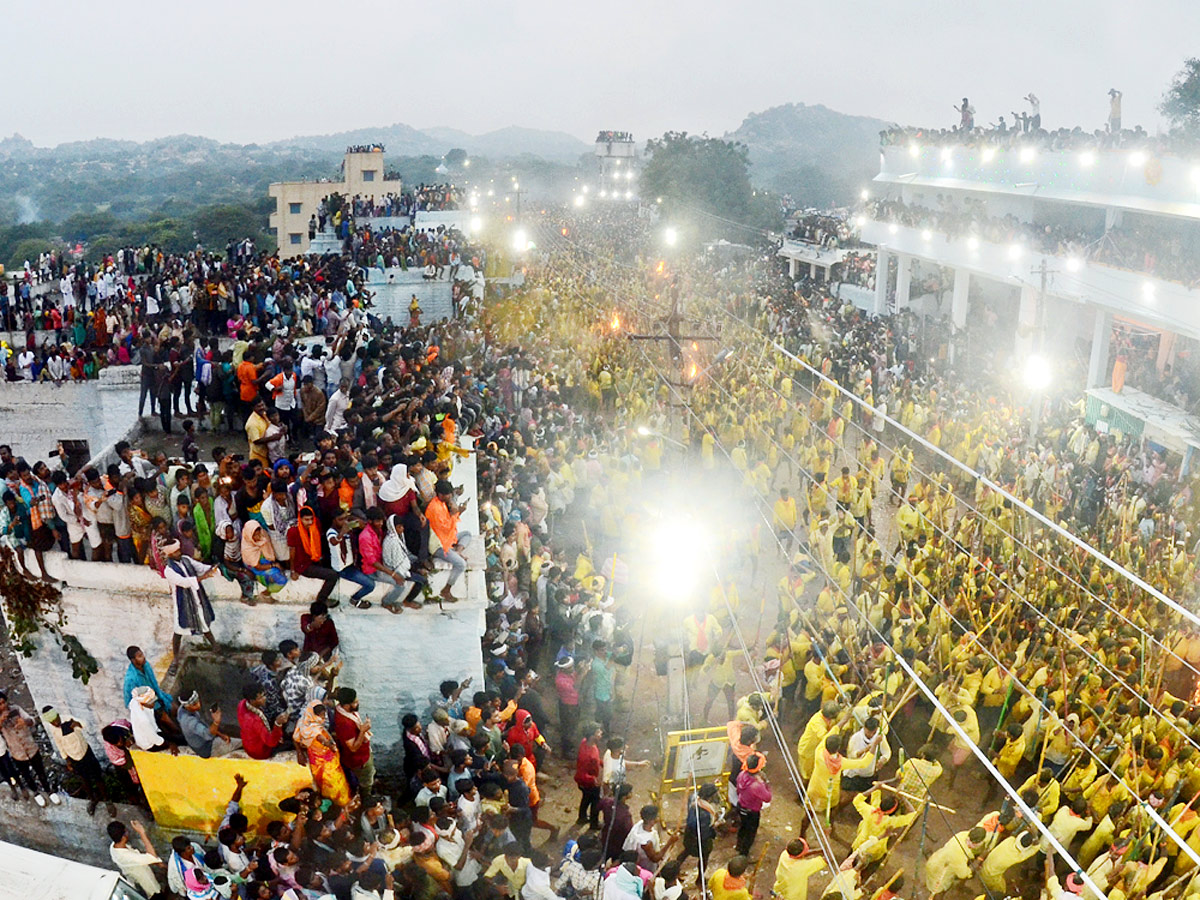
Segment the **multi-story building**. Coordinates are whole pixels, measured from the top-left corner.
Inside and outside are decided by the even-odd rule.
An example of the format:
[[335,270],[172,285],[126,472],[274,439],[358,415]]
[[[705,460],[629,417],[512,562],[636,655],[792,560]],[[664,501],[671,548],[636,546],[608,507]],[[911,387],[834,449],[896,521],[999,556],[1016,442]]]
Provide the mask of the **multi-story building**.
[[[1178,405],[1195,404],[1200,382],[1180,392],[1180,373],[1195,379],[1200,346],[1200,165],[1179,155],[1151,150],[1152,141],[1142,142],[1141,149],[1113,149],[1088,136],[1048,142],[1013,134],[977,133],[967,140],[946,132],[923,139],[911,132],[897,133],[881,149],[881,169],[864,196],[864,207],[855,221],[862,239],[878,248],[873,311],[937,305],[949,314],[957,332],[967,332],[968,321],[990,323],[988,334],[998,348],[1010,349],[1017,364],[1039,354],[1061,373],[1069,370],[1068,360],[1085,358],[1090,420],[1099,420],[1102,405],[1121,407],[1123,431],[1139,424],[1150,435],[1154,420],[1179,415]],[[1200,435],[1186,436],[1190,425],[1176,420],[1172,443],[1186,455]],[[1128,387],[1115,383],[1129,371]]]
[[633,199],[637,194],[637,170],[639,163],[639,152],[631,132],[605,130],[598,133],[595,143],[594,154],[598,161],[599,168],[600,190],[603,196],[612,196],[618,198]]
[[401,192],[402,182],[398,179],[385,179],[384,148],[381,143],[365,147],[349,147],[345,153],[341,181],[302,181],[271,183],[268,194],[276,200],[276,211],[270,214],[269,225],[275,232],[281,252],[288,254],[303,254],[309,250],[309,224],[322,199],[335,192],[348,197],[359,195],[369,197]]

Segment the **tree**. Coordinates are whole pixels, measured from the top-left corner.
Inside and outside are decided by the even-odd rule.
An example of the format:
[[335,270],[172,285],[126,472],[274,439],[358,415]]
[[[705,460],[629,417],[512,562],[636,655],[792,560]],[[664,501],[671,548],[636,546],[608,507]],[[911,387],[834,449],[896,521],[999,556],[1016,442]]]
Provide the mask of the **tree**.
[[690,136],[685,132],[666,132],[661,139],[651,139],[646,146],[651,157],[640,177],[640,193],[645,198],[661,198],[661,210],[665,216],[674,220],[687,219],[697,233],[707,236],[721,235],[742,243],[751,242],[759,230],[780,228],[781,220],[778,204],[765,192],[755,190],[750,183],[748,151],[744,145],[716,138]]
[[456,166],[461,167],[468,158],[467,152],[461,148],[453,148],[446,153],[444,157],[444,161],[447,166],[452,168]]
[[18,242],[11,251],[8,262],[11,271],[18,271],[23,267],[25,260],[34,264],[41,253],[52,250],[55,246],[51,241],[41,238],[27,238]]
[[216,252],[223,252],[228,240],[240,240],[248,236],[257,237],[262,224],[253,211],[244,206],[228,204],[220,204],[203,207],[196,211],[191,223],[198,242],[205,247]]
[[1200,58],[1193,57],[1186,60],[1182,69],[1176,74],[1158,106],[1159,111],[1168,119],[1173,129],[1194,135],[1200,134]]

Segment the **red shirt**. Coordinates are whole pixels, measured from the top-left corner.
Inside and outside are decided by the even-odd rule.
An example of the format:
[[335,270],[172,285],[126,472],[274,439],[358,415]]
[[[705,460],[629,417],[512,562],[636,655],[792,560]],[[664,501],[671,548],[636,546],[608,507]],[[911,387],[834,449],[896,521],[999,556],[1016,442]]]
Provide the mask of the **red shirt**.
[[586,739],[580,742],[577,758],[577,766],[574,780],[580,788],[595,788],[600,786],[601,764],[601,759],[598,745],[594,746]]
[[301,627],[304,634],[303,652],[314,651],[323,658],[327,658],[333,650],[337,648],[339,641],[337,630],[331,618],[327,617],[320,627],[312,631],[307,630],[312,618],[311,613],[304,613],[301,617]]
[[276,725],[268,729],[261,716],[248,708],[248,701],[243,699],[238,705],[237,716],[243,747],[248,756],[254,759],[268,759],[282,740],[283,735],[280,727]]
[[350,741],[356,738],[359,732],[358,724],[338,706],[335,710],[334,723],[334,735],[339,748],[342,765],[348,769],[359,769],[369,761],[371,754],[370,742],[369,738],[362,743],[358,750],[351,750],[348,745]]

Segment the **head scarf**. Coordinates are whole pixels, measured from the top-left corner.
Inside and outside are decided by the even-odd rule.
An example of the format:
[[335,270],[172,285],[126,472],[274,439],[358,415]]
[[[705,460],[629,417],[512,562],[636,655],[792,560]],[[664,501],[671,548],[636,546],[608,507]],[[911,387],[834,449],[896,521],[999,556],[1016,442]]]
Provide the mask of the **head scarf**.
[[322,557],[320,520],[312,506],[306,506],[301,509],[301,514],[308,512],[313,515],[312,525],[306,527],[298,515],[296,526],[302,547],[311,560],[319,563]]
[[415,481],[408,475],[407,464],[397,464],[392,467],[390,478],[379,488],[379,499],[383,502],[391,502],[401,499],[408,493],[416,488]]
[[258,520],[251,519],[243,528],[241,540],[242,557],[244,564],[250,567],[257,567],[264,558],[269,564],[275,561],[274,549],[269,537]]
[[402,575],[407,575],[411,565],[407,550],[397,524],[399,517],[395,515],[389,515],[386,519],[385,534],[381,549],[383,562],[389,568]]
[[294,739],[296,743],[304,747],[310,746],[313,742],[323,738],[325,743],[331,743],[328,733],[326,717],[317,713],[315,709],[322,701],[314,700],[309,702],[294,731]]
[[214,886],[209,882],[201,882],[200,877],[202,870],[198,867],[185,870],[184,878],[187,900],[221,900]]

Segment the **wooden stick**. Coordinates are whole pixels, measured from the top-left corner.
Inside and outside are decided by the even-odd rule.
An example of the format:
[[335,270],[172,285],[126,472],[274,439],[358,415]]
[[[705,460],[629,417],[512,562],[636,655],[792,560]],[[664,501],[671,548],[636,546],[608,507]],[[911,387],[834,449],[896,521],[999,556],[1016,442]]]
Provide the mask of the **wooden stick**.
[[874,788],[882,789],[915,802],[916,804],[927,803],[934,808],[938,809],[951,814],[957,814],[956,810],[949,807],[937,804],[927,798],[921,798],[884,783],[877,782],[874,786]]
[[872,900],[878,900],[904,872],[903,867],[895,872],[887,882],[872,894]]

